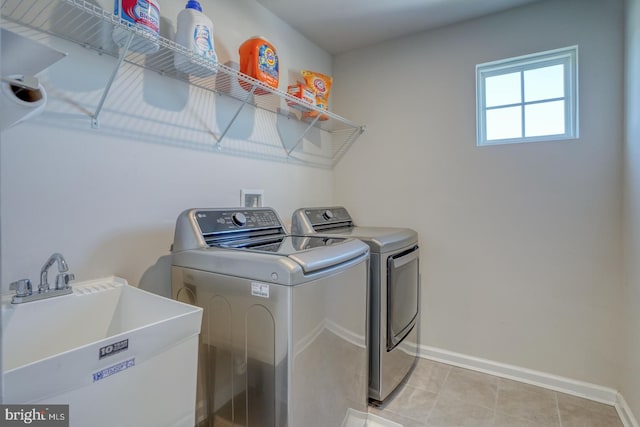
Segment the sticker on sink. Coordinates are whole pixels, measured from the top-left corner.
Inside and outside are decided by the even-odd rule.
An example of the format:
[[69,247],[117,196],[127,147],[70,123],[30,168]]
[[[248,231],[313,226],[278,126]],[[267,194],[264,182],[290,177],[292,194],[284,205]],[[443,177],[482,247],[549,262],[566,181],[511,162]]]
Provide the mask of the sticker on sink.
[[108,377],[119,373],[134,366],[135,366],[135,357],[130,359],[126,360],[101,370],[97,372],[93,373],[93,383],[104,379]]
[[123,340],[119,341],[103,347],[99,348],[99,360],[109,356],[111,356],[128,349],[128,338]]

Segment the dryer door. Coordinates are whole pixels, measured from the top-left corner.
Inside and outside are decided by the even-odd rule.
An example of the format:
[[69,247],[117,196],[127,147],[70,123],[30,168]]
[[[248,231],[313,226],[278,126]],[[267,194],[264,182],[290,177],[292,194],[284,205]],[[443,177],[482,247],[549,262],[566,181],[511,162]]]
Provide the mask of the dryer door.
[[418,315],[419,257],[419,250],[417,245],[410,249],[388,257],[387,264],[387,351],[391,351],[404,339],[415,326]]

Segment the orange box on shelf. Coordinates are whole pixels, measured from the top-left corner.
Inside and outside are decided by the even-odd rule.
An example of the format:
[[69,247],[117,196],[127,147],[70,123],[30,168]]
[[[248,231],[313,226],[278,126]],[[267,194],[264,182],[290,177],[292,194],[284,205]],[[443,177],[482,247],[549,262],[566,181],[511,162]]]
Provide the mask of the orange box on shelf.
[[322,98],[325,102],[328,101],[332,85],[333,79],[332,77],[318,72],[307,70],[301,70],[302,75],[304,78],[306,85],[312,89],[316,94],[318,96]]
[[[328,109],[327,102],[322,96],[316,95],[316,107],[326,110]],[[312,120],[321,113],[315,110],[310,111],[304,112],[303,111],[302,118],[308,120]],[[321,114],[317,121],[325,121],[329,119],[329,116],[325,114]]]
[[[315,105],[316,101],[316,97],[315,92],[302,83],[296,83],[298,84],[288,86],[287,93],[292,96],[299,99],[300,101]],[[291,107],[299,110],[304,112],[310,110],[311,108],[299,103],[287,99],[287,105]]]

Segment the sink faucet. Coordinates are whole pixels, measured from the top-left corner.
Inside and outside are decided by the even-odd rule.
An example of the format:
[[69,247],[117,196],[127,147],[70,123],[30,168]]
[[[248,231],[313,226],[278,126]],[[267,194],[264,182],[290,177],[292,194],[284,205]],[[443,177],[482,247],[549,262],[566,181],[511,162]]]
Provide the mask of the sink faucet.
[[[68,283],[75,278],[74,274],[68,272],[68,266],[63,256],[59,253],[53,253],[42,267],[41,272],[40,283],[38,287],[38,291],[34,293],[29,279],[22,279],[10,284],[10,289],[16,290],[16,294],[12,297],[12,303],[15,304],[43,299],[51,297],[64,295],[72,293],[73,289]],[[55,289],[51,289],[48,280],[48,270],[57,262],[58,272],[56,279]]]
[[50,256],[41,269],[40,277],[39,292],[48,292],[50,288],[48,281],[48,269],[55,263],[57,263],[58,271],[59,273],[56,278],[56,289],[65,289],[68,285],[69,281],[74,279],[73,274],[66,273],[68,270],[68,266],[66,261],[60,253],[55,253]]

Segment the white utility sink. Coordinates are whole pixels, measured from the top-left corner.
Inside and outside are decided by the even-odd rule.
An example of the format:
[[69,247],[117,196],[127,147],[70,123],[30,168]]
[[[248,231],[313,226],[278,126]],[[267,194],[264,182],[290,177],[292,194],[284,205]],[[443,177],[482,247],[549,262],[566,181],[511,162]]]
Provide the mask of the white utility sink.
[[124,279],[112,277],[72,284],[73,294],[13,305],[10,294],[2,298],[3,403],[30,404],[70,404],[70,425],[79,427],[125,425],[148,426],[194,426],[198,337],[201,325],[202,309],[146,292],[127,284]]

